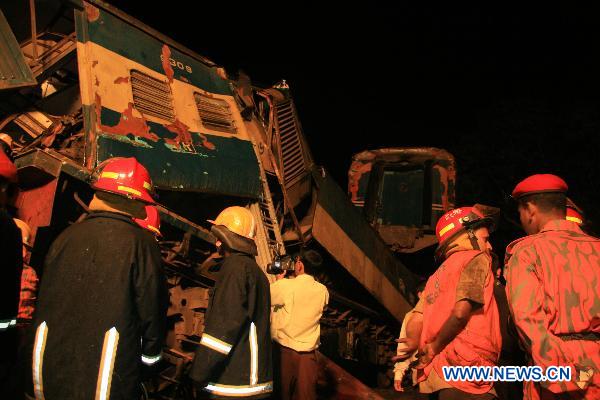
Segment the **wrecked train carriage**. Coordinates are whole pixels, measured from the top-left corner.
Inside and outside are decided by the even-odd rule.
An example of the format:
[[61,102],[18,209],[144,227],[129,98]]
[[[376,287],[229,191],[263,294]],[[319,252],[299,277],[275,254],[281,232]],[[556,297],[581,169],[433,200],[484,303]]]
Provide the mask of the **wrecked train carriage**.
[[368,221],[392,250],[398,254],[407,254],[419,252],[437,244],[435,233],[435,224],[442,215],[454,207],[456,174],[454,157],[444,149],[409,147],[400,147],[364,151],[354,155],[348,174],[348,193],[354,205],[363,212]]
[[257,237],[259,265],[264,268],[274,255],[285,253],[286,248],[311,247],[320,250],[326,259],[321,278],[330,287],[332,303],[323,319],[323,349],[338,359],[346,359],[358,365],[373,365],[385,368],[393,342],[393,329],[414,301],[412,277],[328,175],[312,161],[289,90],[285,83],[269,88],[255,88],[243,74],[235,81],[230,80],[223,69],[107,4],[97,0],[62,2],[43,2],[32,13],[34,25],[23,24],[24,4],[15,1],[3,8],[9,18],[0,20],[5,48],[10,49],[11,63],[1,66],[4,79],[0,105],[1,129],[13,138],[23,190],[18,202],[20,217],[28,222],[36,233],[33,262],[39,266],[50,243],[62,229],[79,218],[91,193],[87,182],[90,170],[105,159],[116,156],[134,156],[147,166],[158,189],[164,239],[161,244],[171,284],[172,306],[169,312],[173,328],[169,337],[167,354],[175,369],[165,376],[164,386],[173,381],[192,355],[202,330],[203,313],[212,279],[209,270],[212,239],[205,221],[230,204],[246,204],[260,222]]

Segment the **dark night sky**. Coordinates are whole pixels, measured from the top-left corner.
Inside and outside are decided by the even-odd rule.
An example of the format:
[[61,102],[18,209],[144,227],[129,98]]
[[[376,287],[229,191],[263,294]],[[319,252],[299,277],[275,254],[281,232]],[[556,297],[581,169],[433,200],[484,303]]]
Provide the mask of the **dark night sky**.
[[509,192],[517,181],[532,173],[549,172],[563,176],[571,186],[571,195],[593,220],[600,221],[600,213],[593,208],[600,202],[598,155],[600,136],[599,60],[600,42],[596,13],[565,6],[559,7],[546,6],[528,9],[500,3],[479,8],[459,9],[456,4],[436,5],[423,1],[389,7],[365,1],[359,6],[305,5],[282,9],[257,2],[247,2],[242,6],[229,3],[207,7],[200,1],[192,10],[176,4],[113,0],[111,3],[190,48],[224,66],[231,74],[242,68],[256,83],[267,85],[285,78],[291,86],[304,129],[317,162],[325,166],[343,187],[352,154],[368,148],[415,145],[446,148],[456,156],[458,164],[458,204],[482,202],[497,206],[503,206],[503,193]]

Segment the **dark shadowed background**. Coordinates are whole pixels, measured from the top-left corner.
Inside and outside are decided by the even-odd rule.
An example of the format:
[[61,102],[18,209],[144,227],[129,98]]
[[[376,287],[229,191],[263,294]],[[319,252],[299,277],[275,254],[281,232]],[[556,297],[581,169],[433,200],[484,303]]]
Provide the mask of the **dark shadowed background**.
[[[256,84],[269,85],[285,78],[290,85],[316,162],[325,166],[344,189],[347,184],[346,174],[353,154],[362,150],[390,146],[433,146],[445,148],[455,155],[458,164],[457,197],[459,206],[479,202],[504,208],[507,219],[518,220],[505,199],[517,182],[531,173],[556,173],[570,184],[570,195],[592,221],[592,228],[598,232],[600,189],[599,149],[600,139],[599,57],[600,39],[596,12],[570,6],[512,6],[501,3],[461,9],[454,4],[439,5],[417,2],[387,7],[371,1],[356,5],[300,4],[284,8],[259,2],[207,4],[203,2],[159,2],[112,0],[112,4],[223,66],[234,76],[241,68]],[[500,250],[509,240],[519,235],[518,229],[505,219],[494,242]]]

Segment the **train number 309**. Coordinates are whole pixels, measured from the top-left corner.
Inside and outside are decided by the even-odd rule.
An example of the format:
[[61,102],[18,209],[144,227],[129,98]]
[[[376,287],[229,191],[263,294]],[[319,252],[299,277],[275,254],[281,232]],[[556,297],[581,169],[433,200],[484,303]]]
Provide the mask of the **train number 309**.
[[[170,65],[179,69],[185,71],[189,73],[192,73],[192,68],[188,65],[186,65],[179,61],[174,60],[173,58],[169,58],[169,61]],[[162,53],[160,56],[161,61],[165,60],[164,59]]]

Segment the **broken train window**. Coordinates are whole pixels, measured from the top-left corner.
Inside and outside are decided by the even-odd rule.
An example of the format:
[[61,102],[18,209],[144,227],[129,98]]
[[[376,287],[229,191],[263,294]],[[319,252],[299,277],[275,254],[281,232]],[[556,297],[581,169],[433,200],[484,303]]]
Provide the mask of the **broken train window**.
[[235,122],[232,113],[231,108],[228,102],[224,100],[211,97],[196,92],[194,95],[200,118],[202,123],[205,128],[232,133],[237,133]]
[[170,121],[174,121],[174,112],[172,96],[168,82],[156,79],[139,71],[131,70],[131,82],[133,97],[134,107],[143,114],[159,118]]

